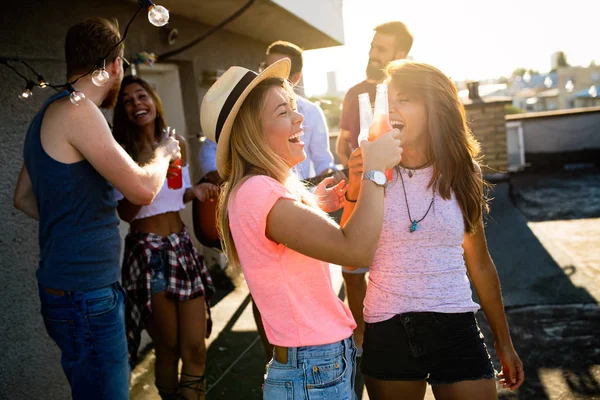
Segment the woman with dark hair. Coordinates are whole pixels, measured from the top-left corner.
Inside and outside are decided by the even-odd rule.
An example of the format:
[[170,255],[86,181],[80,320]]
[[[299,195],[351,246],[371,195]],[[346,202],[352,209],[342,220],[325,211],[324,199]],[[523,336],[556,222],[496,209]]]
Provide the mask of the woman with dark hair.
[[[408,61],[394,61],[387,68],[391,125],[402,131],[403,158],[394,171],[395,178],[386,189],[383,228],[369,275],[369,283],[364,303],[364,313],[366,324],[361,368],[371,399],[423,399],[427,383],[432,385],[436,399],[496,399],[496,375],[474,315],[480,306],[473,302],[469,278],[473,284],[493,333],[496,351],[502,366],[500,383],[504,388],[517,389],[524,380],[523,365],[512,344],[506,320],[497,271],[487,249],[482,217],[488,207],[481,170],[478,163],[479,145],[467,127],[465,112],[454,85],[441,71],[427,64]],[[353,153],[349,162],[350,179],[342,227],[355,210],[353,200],[359,197],[362,169],[361,148]]]
[[[119,201],[117,209],[121,218],[132,225],[125,241],[125,249],[122,271],[122,282],[127,294],[126,313],[127,331],[131,364],[135,362],[139,345],[141,329],[146,328],[155,343],[156,358],[155,372],[157,389],[163,399],[204,399],[205,385],[204,377],[206,353],[205,338],[210,332],[209,300],[214,291],[211,278],[201,256],[197,253],[179,214],[185,204],[196,197],[201,201],[214,201],[218,193],[217,186],[205,182],[192,188],[184,138],[177,137],[181,147],[181,170],[183,185],[178,189],[170,189],[166,181],[152,203],[145,206],[135,206],[117,193]],[[143,165],[151,159],[155,145],[159,142],[166,125],[161,100],[151,86],[140,78],[129,76],[123,80],[114,113],[113,135],[137,163]],[[183,365],[180,380],[178,376],[178,365],[180,358]]]

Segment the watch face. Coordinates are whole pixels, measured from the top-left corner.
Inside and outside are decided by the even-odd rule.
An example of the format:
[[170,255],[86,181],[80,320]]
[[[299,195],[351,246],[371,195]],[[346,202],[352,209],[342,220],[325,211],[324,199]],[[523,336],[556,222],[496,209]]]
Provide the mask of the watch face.
[[382,186],[386,186],[387,184],[387,180],[385,175],[383,172],[375,170],[370,170],[365,173],[364,178],[372,181],[376,183],[377,185]]
[[373,171],[373,179],[375,182],[377,184],[381,186],[385,185],[387,180],[385,174],[380,171]]

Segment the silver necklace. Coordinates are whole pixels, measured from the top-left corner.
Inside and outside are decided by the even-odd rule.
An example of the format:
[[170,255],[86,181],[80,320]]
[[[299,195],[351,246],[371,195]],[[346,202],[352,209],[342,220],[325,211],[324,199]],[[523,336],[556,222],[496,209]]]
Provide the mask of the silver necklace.
[[402,175],[400,175],[401,180],[403,189],[404,196],[406,204],[408,216],[411,225],[408,232],[412,233],[417,230],[418,224],[419,223],[424,220],[429,213],[434,203],[435,197],[435,188],[432,189],[433,195],[429,206],[423,217],[418,220],[417,219],[413,219],[411,215],[407,197],[404,181]]

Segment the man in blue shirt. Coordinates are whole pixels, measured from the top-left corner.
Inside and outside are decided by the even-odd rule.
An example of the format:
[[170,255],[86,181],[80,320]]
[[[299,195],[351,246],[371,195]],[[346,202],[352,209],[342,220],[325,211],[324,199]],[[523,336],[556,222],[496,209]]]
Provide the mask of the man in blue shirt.
[[[333,156],[330,150],[328,129],[324,114],[320,107],[301,96],[296,96],[298,111],[304,116],[303,127],[304,135],[302,140],[305,144],[306,159],[295,167],[301,179],[305,179],[324,174],[334,174],[334,184],[347,177],[336,167]],[[292,85],[296,86],[301,81],[303,64],[302,49],[292,43],[284,41],[276,41],[267,48],[265,61],[260,64],[262,69],[281,59],[286,58],[291,59],[291,69],[289,79]],[[199,152],[201,175],[216,184],[219,180],[216,174],[216,145],[208,140],[202,140]]]

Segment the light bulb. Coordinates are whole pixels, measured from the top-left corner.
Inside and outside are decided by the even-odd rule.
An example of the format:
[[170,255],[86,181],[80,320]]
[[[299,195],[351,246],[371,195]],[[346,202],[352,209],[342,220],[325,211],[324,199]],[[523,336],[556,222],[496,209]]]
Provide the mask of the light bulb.
[[92,74],[92,81],[95,85],[100,87],[105,85],[109,81],[110,77],[107,71],[103,68],[97,68]]
[[25,89],[23,91],[19,96],[20,99],[25,100],[29,99],[33,94],[32,90],[34,85],[33,82],[28,82]]
[[39,77],[38,75],[38,86],[41,88],[47,88],[49,85],[47,81],[40,75]]
[[169,11],[165,7],[158,5],[152,5],[148,7],[148,18],[150,22],[155,26],[159,27],[163,26],[167,24],[169,20]]
[[73,91],[70,95],[70,100],[73,104],[77,106],[79,105],[81,101],[85,99],[85,95],[81,92],[77,91]]
[[591,86],[588,91],[590,97],[597,97],[598,93],[597,92],[596,86]]
[[548,76],[547,76],[544,81],[545,86],[548,88],[552,87],[553,82],[551,78]]
[[33,94],[31,90],[27,89],[24,89],[22,93],[19,96],[20,99],[25,100],[29,99]]

